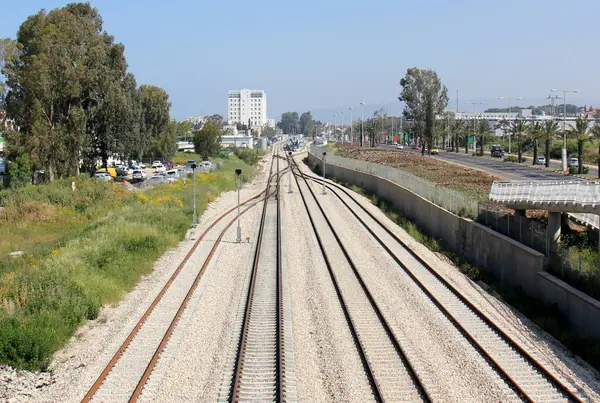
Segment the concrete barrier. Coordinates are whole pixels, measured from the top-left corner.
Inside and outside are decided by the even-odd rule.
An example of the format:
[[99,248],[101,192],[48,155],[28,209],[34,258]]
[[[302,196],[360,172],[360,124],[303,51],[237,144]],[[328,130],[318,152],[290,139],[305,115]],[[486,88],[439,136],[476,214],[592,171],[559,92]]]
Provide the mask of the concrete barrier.
[[[543,270],[544,266],[544,255],[510,238],[467,218],[460,217],[442,208],[393,182],[369,173],[361,172],[327,163],[326,168],[326,176],[349,184],[358,186],[389,202],[401,214],[418,225],[425,234],[435,238],[452,251],[460,254],[469,262],[483,268],[497,281],[510,287],[519,287],[527,294],[551,304],[556,304],[575,330],[589,337],[600,337],[600,302],[582,293]],[[308,159],[310,167],[320,166],[322,171],[322,159],[309,152]]]

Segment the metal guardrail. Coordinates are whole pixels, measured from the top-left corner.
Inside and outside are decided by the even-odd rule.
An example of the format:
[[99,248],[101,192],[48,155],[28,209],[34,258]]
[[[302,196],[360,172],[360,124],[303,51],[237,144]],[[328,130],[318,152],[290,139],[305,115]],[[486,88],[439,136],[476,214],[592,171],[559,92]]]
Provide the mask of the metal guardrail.
[[[326,157],[326,165],[333,165],[377,176],[390,181],[420,196],[445,209],[461,216],[476,218],[478,214],[478,202],[475,200],[457,191],[440,186],[414,175],[396,168],[371,162],[342,157],[334,155],[328,153]],[[326,150],[311,143],[310,149],[310,153],[317,158],[323,160],[322,152]]]
[[596,228],[600,228],[600,188],[600,182],[568,181],[514,181],[510,182],[493,182],[490,194],[490,200],[509,205],[522,205],[540,209],[550,209],[554,211],[562,211],[568,213],[570,217],[586,225]]
[[551,207],[564,208],[566,212],[570,208],[583,209],[592,212],[600,211],[600,182],[568,181],[522,181],[500,182],[495,181],[492,185],[489,198],[493,201],[507,204],[522,203],[542,207]]

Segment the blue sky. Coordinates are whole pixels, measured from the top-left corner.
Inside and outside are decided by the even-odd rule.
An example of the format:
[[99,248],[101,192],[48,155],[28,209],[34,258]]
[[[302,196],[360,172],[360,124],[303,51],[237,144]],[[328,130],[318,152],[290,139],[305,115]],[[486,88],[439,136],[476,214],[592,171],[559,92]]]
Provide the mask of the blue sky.
[[[366,101],[365,115],[378,105],[386,105],[390,113],[399,114],[401,108],[396,99],[400,89],[398,82],[408,67],[432,68],[438,72],[451,95],[450,107],[455,108],[455,90],[459,90],[460,110],[466,110],[465,101],[485,101],[485,107],[504,106],[497,96],[523,96],[522,104],[541,104],[551,88],[577,88],[580,93],[568,99],[578,104],[600,104],[600,82],[596,75],[599,57],[596,50],[597,18],[600,13],[600,1],[506,0],[499,2],[468,0],[389,0],[308,0],[293,2],[282,0],[227,1],[195,0],[98,0],[90,2],[100,10],[107,31],[125,45],[130,69],[140,83],[154,84],[165,88],[171,96],[173,118],[182,119],[191,115],[225,113],[227,90],[241,88],[264,89],[268,92],[269,116],[275,118],[287,110],[313,110],[319,118]],[[42,8],[49,10],[65,5],[68,1],[46,0],[0,0],[0,37],[14,37],[19,26],[27,17]]]

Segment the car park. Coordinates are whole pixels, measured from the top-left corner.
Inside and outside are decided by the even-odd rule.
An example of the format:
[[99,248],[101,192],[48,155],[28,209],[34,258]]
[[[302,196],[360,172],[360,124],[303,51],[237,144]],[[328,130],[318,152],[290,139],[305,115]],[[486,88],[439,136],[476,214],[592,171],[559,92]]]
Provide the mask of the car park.
[[542,156],[536,158],[536,165],[545,165],[546,163],[546,158]]

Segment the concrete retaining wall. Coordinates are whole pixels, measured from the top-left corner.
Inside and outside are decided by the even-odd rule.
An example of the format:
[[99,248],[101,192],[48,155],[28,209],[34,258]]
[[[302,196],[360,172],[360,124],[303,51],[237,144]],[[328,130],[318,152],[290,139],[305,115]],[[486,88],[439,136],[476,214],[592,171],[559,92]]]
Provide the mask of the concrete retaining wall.
[[[333,165],[327,163],[325,176],[363,188],[392,204],[396,210],[419,226],[428,235],[437,239],[448,248],[462,255],[471,263],[484,268],[498,281],[509,286],[520,287],[529,295],[557,305],[559,309],[571,323],[574,329],[589,337],[600,337],[600,302],[584,294],[544,271],[544,255],[514,240],[469,219],[460,217],[434,204],[399,185],[377,176]],[[318,164],[322,169],[322,160],[309,152],[309,164],[313,167]]]

